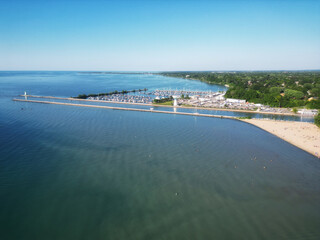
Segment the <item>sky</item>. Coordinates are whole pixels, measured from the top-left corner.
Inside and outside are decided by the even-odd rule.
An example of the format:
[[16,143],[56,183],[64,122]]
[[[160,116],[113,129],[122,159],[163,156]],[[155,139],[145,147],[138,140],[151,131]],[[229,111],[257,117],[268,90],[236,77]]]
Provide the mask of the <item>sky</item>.
[[227,0],[208,1],[202,0],[156,0],[150,1],[119,0],[115,1],[91,0],[58,0],[52,1],[40,0],[0,0],[0,70],[63,70],[86,71],[172,71],[259,70],[297,70],[320,69],[320,0],[239,0],[235,1]]

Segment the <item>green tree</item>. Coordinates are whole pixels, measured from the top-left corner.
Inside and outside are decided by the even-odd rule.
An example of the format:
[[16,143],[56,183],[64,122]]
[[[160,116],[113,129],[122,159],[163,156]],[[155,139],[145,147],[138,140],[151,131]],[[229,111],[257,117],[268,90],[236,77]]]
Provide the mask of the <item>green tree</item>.
[[285,89],[284,94],[285,92],[285,96],[291,98],[300,99],[304,96],[303,92],[295,90],[289,89]]
[[294,108],[292,109],[295,114],[299,111],[298,110],[297,108]]
[[320,114],[319,113],[315,116],[314,120],[315,124],[319,127],[320,127]]
[[320,109],[320,101],[318,98],[317,100],[313,100],[308,102],[306,105],[308,108],[313,109]]
[[319,97],[320,95],[320,88],[312,88],[311,91],[311,95],[317,97]]
[[282,90],[282,88],[280,87],[271,87],[269,90],[270,93],[276,94],[280,94]]
[[82,99],[86,99],[87,97],[87,95],[85,94],[79,94],[77,98]]

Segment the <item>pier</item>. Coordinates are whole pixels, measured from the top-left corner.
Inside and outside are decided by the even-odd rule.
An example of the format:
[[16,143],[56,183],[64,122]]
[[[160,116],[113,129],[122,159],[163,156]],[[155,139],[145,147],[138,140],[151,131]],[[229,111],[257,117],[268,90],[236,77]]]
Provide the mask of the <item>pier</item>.
[[[70,103],[57,102],[45,101],[34,100],[18,99],[13,99],[13,101],[24,102],[37,103],[48,104],[52,104],[70,106],[84,107],[99,108],[105,109],[120,110],[131,111],[148,112],[157,113],[172,114],[181,115],[196,116],[207,117],[220,118],[235,119],[239,119],[236,117],[229,116],[225,116],[206,114],[193,113],[179,112],[161,111],[150,109],[140,109],[134,108],[114,107],[109,106],[93,105],[82,104]],[[50,97],[53,98],[57,98],[55,97]],[[56,99],[60,99],[62,98],[58,98]]]

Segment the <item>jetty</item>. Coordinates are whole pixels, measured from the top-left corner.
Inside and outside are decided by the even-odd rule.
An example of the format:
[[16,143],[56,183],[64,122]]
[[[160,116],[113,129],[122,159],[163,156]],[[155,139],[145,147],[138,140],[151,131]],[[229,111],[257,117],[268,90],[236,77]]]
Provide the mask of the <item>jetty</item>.
[[84,107],[99,108],[106,109],[119,110],[132,111],[147,112],[158,113],[171,114],[182,115],[197,116],[206,117],[221,118],[234,119],[238,119],[237,117],[227,116],[216,115],[206,114],[193,113],[181,112],[161,111],[158,110],[148,109],[129,108],[119,107],[108,106],[94,105],[83,104],[71,103],[58,102],[48,101],[30,100],[26,99],[13,99],[13,101],[24,102],[38,103],[47,104],[52,104],[70,106]]

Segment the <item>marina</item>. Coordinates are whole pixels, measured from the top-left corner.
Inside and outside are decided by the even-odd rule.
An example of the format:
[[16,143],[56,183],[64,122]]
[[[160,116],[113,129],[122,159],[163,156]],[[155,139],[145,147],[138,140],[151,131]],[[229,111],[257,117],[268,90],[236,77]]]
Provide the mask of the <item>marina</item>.
[[164,105],[160,105],[152,103],[143,103],[121,102],[100,100],[90,99],[86,99],[70,98],[49,96],[31,95],[19,95],[25,99],[54,99],[55,101],[71,103],[74,102],[79,103],[86,102],[86,104],[95,105],[105,105],[118,107],[131,108],[137,105],[141,109],[149,109],[152,107],[162,109],[169,111],[180,112],[184,112],[204,114],[208,114],[222,116],[226,116],[242,118],[260,118],[281,120],[292,121],[296,121],[313,122],[313,116],[306,116],[289,113],[268,112],[258,111],[231,109],[212,108],[204,107],[197,107],[180,105],[176,106]]
[[172,105],[175,107],[181,106],[182,107],[190,107],[214,109],[243,111],[254,112],[260,112],[263,114],[276,114],[308,116],[315,116],[319,111],[315,109],[308,110],[302,109],[294,111],[294,108],[288,108],[272,107],[259,103],[252,103],[243,99],[225,98],[226,91],[220,91],[215,92],[211,91],[202,91],[180,90],[161,90],[157,89],[153,91],[147,91],[147,88],[143,91],[139,89],[139,91],[128,91],[122,90],[122,93],[118,93],[121,91],[116,91],[110,94],[110,93],[102,94],[104,93],[84,95],[80,95],[75,99],[81,99],[102,101],[118,103],[131,103],[133,104],[138,103],[145,104],[170,103],[172,100],[172,104],[164,104],[167,105]]

